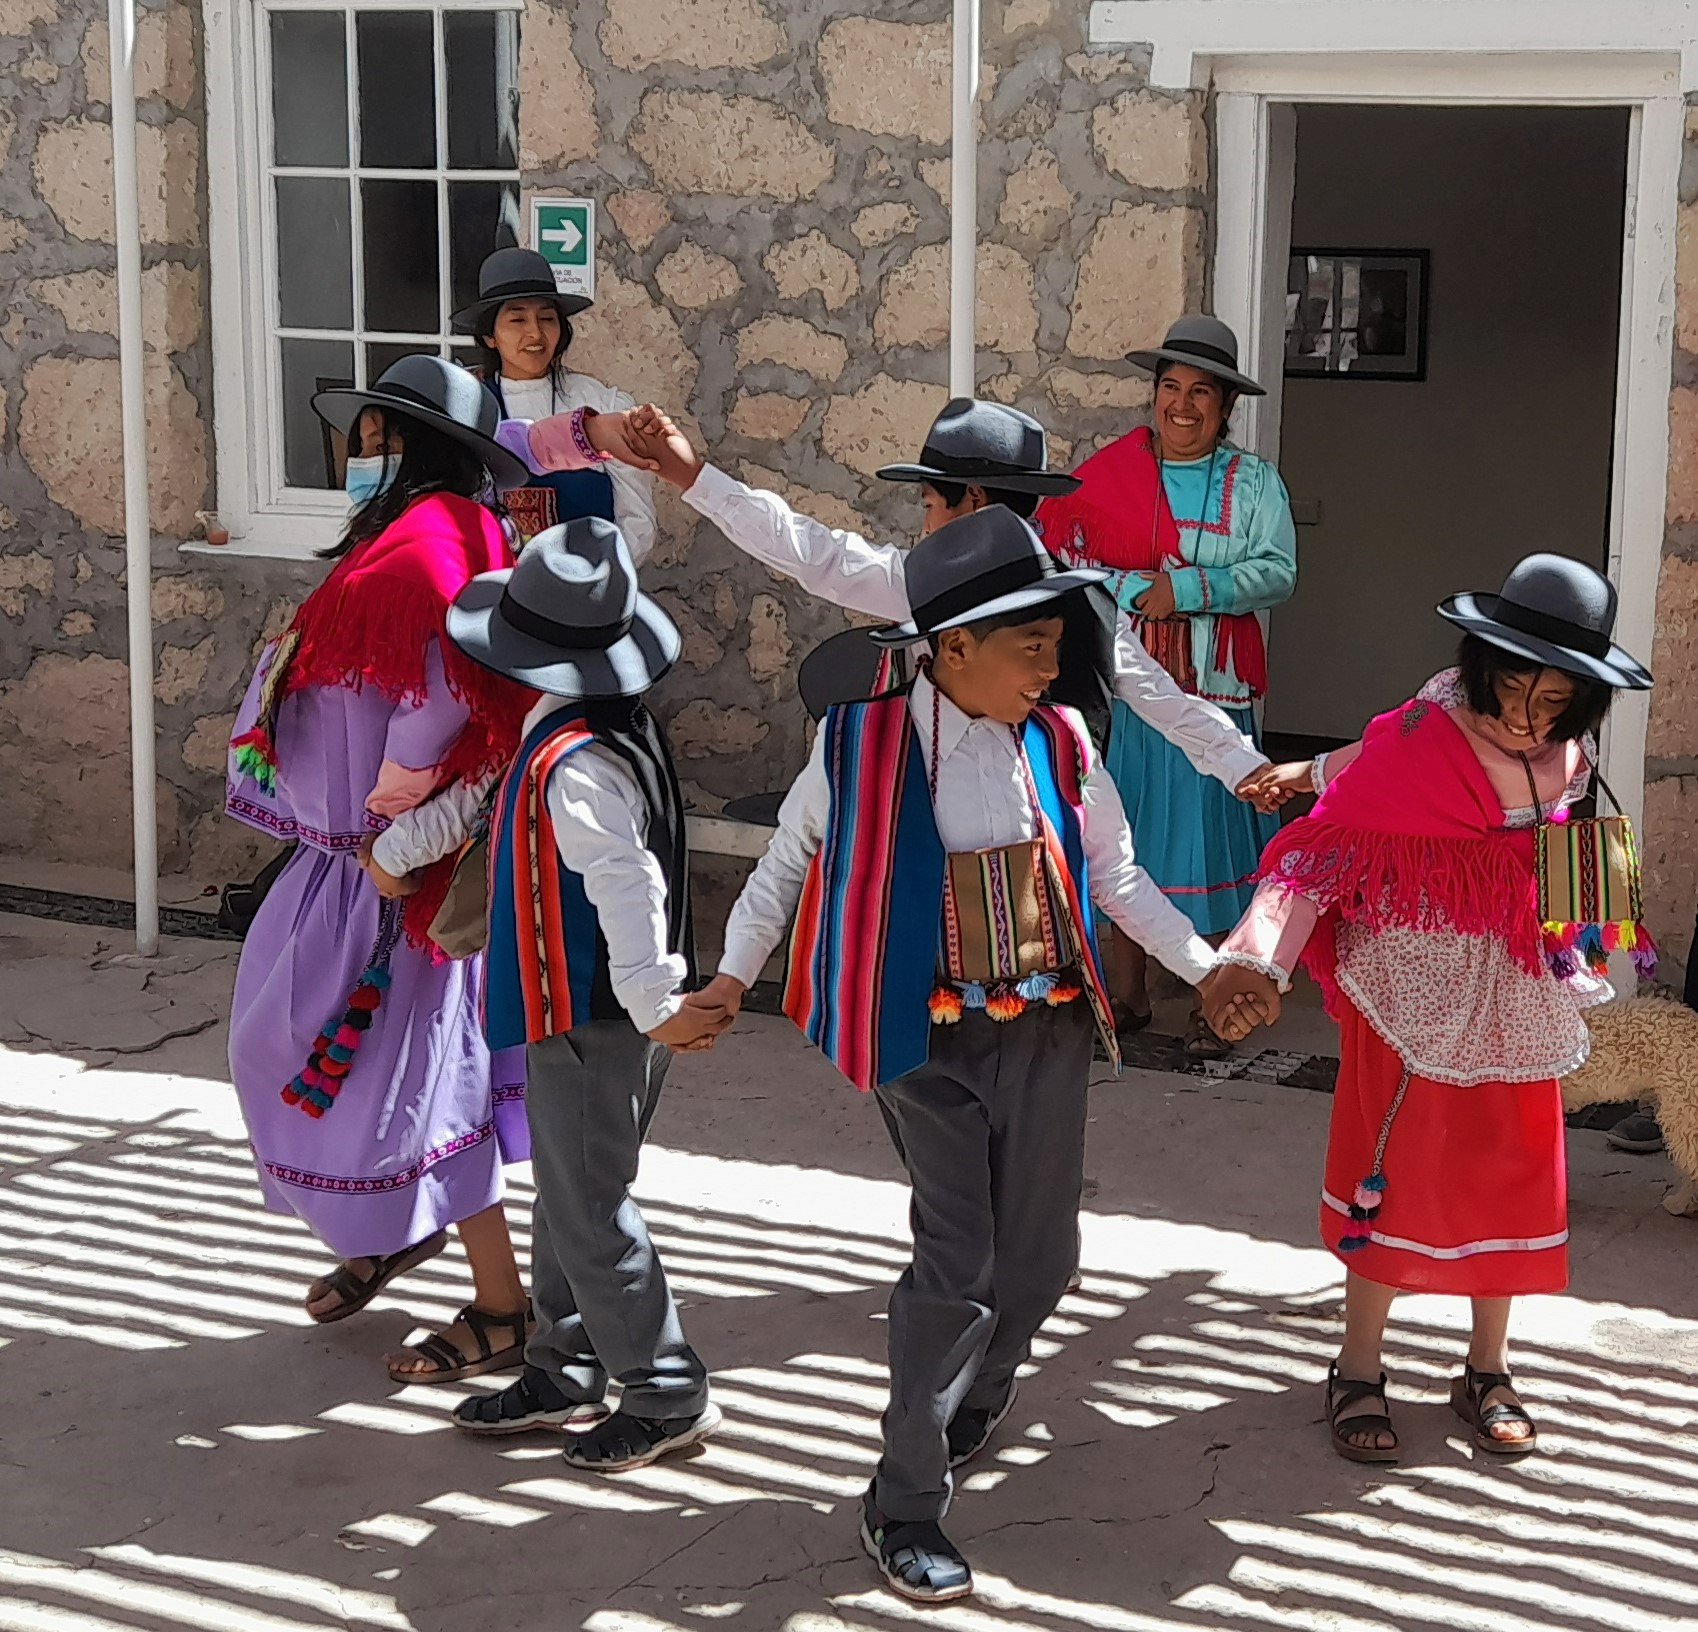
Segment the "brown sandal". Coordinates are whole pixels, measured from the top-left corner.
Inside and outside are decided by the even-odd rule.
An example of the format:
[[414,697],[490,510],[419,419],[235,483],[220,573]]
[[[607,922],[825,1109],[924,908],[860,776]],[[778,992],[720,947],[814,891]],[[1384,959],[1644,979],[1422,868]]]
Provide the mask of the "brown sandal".
[[[1330,1367],[1326,1385],[1326,1403],[1332,1447],[1338,1455],[1353,1462],[1371,1464],[1389,1464],[1399,1461],[1401,1446],[1354,1445],[1349,1437],[1355,1433],[1388,1434],[1397,1439],[1386,1405],[1386,1375],[1383,1371],[1377,1381],[1341,1378],[1336,1363]],[[1355,1414],[1341,1419],[1340,1413],[1366,1399],[1378,1399],[1380,1411]]]
[[[1537,1432],[1530,1416],[1520,1403],[1501,1402],[1487,1407],[1483,1402],[1495,1390],[1514,1390],[1511,1374],[1476,1371],[1469,1363],[1463,1375],[1453,1380],[1450,1399],[1452,1410],[1473,1429],[1472,1442],[1482,1451],[1502,1457],[1519,1457],[1532,1452],[1537,1447]],[[1525,1438],[1504,1440],[1493,1435],[1490,1429],[1502,1423],[1522,1423],[1529,1429]]]
[[341,1301],[322,1314],[308,1314],[317,1324],[329,1324],[345,1319],[365,1308],[390,1281],[439,1254],[447,1245],[447,1232],[439,1232],[413,1246],[391,1255],[371,1259],[375,1270],[369,1278],[361,1279],[344,1261],[319,1279],[319,1283],[336,1294]]
[[1193,1012],[1191,1018],[1192,1030],[1184,1045],[1184,1053],[1193,1059],[1218,1060],[1229,1057],[1234,1051],[1234,1044],[1220,1037],[1210,1026],[1200,1010]]
[[[517,1312],[492,1312],[469,1305],[459,1311],[455,1319],[469,1328],[478,1346],[478,1356],[470,1358],[440,1333],[431,1333],[418,1342],[405,1346],[402,1352],[419,1355],[430,1361],[433,1369],[425,1371],[399,1371],[392,1365],[388,1367],[390,1379],[399,1384],[439,1384],[459,1381],[518,1366],[523,1362],[525,1345],[532,1328],[532,1312],[529,1302]],[[504,1328],[513,1341],[497,1349],[490,1336],[491,1331]]]

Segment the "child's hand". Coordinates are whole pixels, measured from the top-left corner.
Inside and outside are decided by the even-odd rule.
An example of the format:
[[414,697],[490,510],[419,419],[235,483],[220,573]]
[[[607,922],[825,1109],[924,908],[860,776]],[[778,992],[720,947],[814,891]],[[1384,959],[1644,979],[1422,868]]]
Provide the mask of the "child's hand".
[[1253,804],[1263,814],[1275,813],[1293,798],[1313,791],[1313,760],[1265,766],[1243,781],[1235,790],[1236,798]]
[[401,899],[415,894],[421,886],[417,874],[393,875],[376,862],[373,855],[375,836],[368,836],[362,840],[357,852],[356,859],[380,894],[387,899]]
[[607,413],[586,411],[583,421],[584,433],[593,448],[608,458],[651,472],[658,471],[660,467],[656,459],[642,451],[633,439],[630,429],[630,418],[637,410]]
[[1281,996],[1274,979],[1259,971],[1232,964],[1221,964],[1202,980],[1197,987],[1205,1019],[1212,1030],[1225,1041],[1236,1042],[1246,1037],[1259,1025],[1276,1023],[1281,1013]]
[[657,470],[662,479],[682,490],[689,489],[700,473],[702,463],[689,440],[669,417],[653,405],[644,405],[625,414],[626,433],[635,452],[650,462],[649,468]]
[[695,1051],[712,1046],[719,1033],[729,1027],[735,1016],[719,1006],[703,1004],[698,993],[685,998],[683,1005],[669,1019],[647,1033],[649,1038],[678,1052]]
[[685,998],[686,1004],[721,1009],[734,1018],[739,1012],[746,989],[742,982],[727,974],[721,973],[714,976],[702,990]]

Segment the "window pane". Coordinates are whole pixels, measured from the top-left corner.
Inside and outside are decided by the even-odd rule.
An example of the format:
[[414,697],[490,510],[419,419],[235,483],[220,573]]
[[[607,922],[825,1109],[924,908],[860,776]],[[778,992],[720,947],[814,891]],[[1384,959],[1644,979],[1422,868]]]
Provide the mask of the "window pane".
[[519,242],[519,195],[517,183],[475,182],[455,182],[449,184],[449,207],[452,293],[450,309],[457,310],[476,299],[478,269],[484,259],[495,249],[514,246]]
[[444,37],[448,100],[447,117],[449,167],[463,169],[511,169],[517,166],[518,53],[518,12],[458,13],[444,14]]
[[349,328],[353,327],[350,184],[341,178],[276,177],[278,283],[280,323],[287,328]]
[[437,184],[433,181],[362,181],[364,264],[364,327],[374,331],[438,333],[443,323],[439,297],[437,229]]
[[340,12],[281,11],[270,14],[274,137],[274,162],[280,166],[342,167],[348,164],[345,16]]
[[287,339],[280,341],[284,408],[284,472],[287,485],[314,488],[333,488],[341,486],[343,451],[341,438],[330,431],[312,410],[309,402],[317,391],[353,385],[353,347],[349,342]]
[[388,368],[404,357],[414,355],[440,355],[440,349],[436,344],[412,342],[369,343],[366,348],[367,383],[377,381]]
[[430,12],[361,12],[356,19],[360,96],[360,163],[367,168],[434,168],[436,163],[436,133],[434,27]]

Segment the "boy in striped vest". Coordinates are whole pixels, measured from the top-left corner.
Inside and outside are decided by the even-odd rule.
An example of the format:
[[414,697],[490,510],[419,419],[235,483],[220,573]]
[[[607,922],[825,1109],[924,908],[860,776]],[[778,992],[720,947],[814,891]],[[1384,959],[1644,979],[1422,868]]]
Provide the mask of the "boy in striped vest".
[[[681,637],[662,609],[639,590],[628,548],[614,523],[586,517],[538,535],[513,569],[474,578],[448,611],[448,638],[477,661],[545,694],[527,721],[522,748],[496,795],[489,833],[490,909],[484,1020],[491,1049],[526,1046],[528,1118],[537,1195],[531,1252],[536,1326],[520,1379],[499,1394],[469,1398],[454,1413],[467,1432],[500,1436],[539,1426],[569,1427],[564,1455],[575,1466],[606,1473],[642,1465],[705,1438],[718,1424],[704,1365],[687,1342],[647,1228],[629,1190],[672,1051],[709,1045],[731,1016],[683,992],[694,975],[683,808],[669,747],[640,698],[677,661]],[[610,1415],[604,1398],[610,1378],[622,1384],[620,1409]]]
[[881,1462],[863,1505],[863,1540],[893,1590],[919,1602],[960,1598],[973,1590],[969,1564],[939,1526],[951,1500],[951,1470],[981,1451],[1013,1403],[1016,1374],[1075,1266],[1089,1072],[1096,1038],[1118,1059],[1089,911],[1093,903],[1184,980],[1206,987],[1217,957],[1135,863],[1124,812],[1077,712],[1041,702],[1056,674],[1065,600],[1102,574],[1060,569],[1026,521],[994,505],[935,529],[904,561],[909,620],[877,637],[898,645],[929,637],[933,657],[910,689],[827,711],[808,765],[782,805],[776,834],[729,917],[720,971],[701,996],[733,1013],[793,920],[785,1010],[856,1087],[877,1092],[913,1186],[914,1260],[891,1295],[889,1330],[891,1392]]

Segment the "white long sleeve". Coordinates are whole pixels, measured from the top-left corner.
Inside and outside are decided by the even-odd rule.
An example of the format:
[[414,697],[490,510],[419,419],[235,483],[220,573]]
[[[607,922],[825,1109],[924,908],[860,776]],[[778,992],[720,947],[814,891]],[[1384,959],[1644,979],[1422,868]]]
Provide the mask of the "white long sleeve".
[[[946,698],[936,698],[939,726],[937,795],[934,809],[940,840],[951,853],[996,848],[1030,839],[1035,833],[1020,738],[1010,727],[987,719],[970,719]],[[1094,759],[1083,783],[1086,815],[1082,839],[1095,899],[1126,932],[1174,973],[1194,984],[1214,966],[1214,953],[1135,861],[1129,827],[1114,784]],[[728,918],[721,970],[750,985],[788,930],[811,858],[824,840],[831,796],[823,762],[824,733],[818,733],[808,763],[781,805],[776,832]],[[923,753],[930,754],[934,689],[923,675],[915,684],[909,703]]]
[[636,782],[618,760],[592,743],[565,757],[550,775],[546,795],[561,861],[582,879],[586,896],[596,912],[609,955],[609,975],[613,993],[638,1030],[647,1033],[671,1018],[683,1004],[679,989],[689,973],[684,958],[668,950],[667,886],[659,862],[647,847],[647,809]]
[[[685,501],[717,526],[734,545],[818,597],[843,607],[898,622],[910,616],[903,567],[907,551],[893,543],[875,544],[856,533],[831,528],[795,511],[780,495],[747,486],[708,464],[684,495]],[[1199,771],[1234,789],[1269,762],[1218,707],[1185,693],[1149,655],[1121,611],[1116,640],[1114,690],[1127,707],[1186,754]]]
[[427,866],[458,851],[466,841],[486,793],[496,779],[493,774],[472,783],[457,783],[409,810],[399,813],[373,843],[373,859],[387,872],[398,877]]

